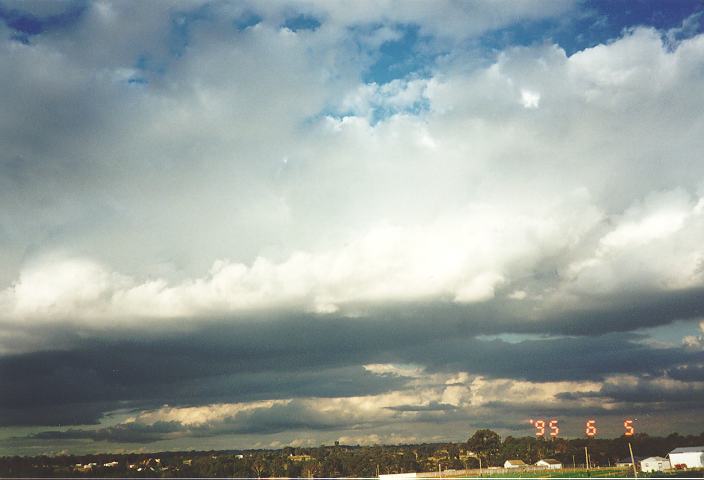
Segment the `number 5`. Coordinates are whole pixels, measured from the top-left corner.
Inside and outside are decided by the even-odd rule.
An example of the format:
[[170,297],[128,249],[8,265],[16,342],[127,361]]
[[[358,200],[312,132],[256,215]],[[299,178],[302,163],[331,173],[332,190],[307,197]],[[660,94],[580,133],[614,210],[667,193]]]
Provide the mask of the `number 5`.
[[558,436],[559,432],[558,420],[556,419],[552,419],[554,420],[550,420],[549,425],[551,431],[550,432],[550,436],[554,438]]
[[633,424],[633,420],[625,420],[623,426],[624,424],[625,430],[625,435],[628,436],[633,436],[635,432],[635,430],[632,424]]

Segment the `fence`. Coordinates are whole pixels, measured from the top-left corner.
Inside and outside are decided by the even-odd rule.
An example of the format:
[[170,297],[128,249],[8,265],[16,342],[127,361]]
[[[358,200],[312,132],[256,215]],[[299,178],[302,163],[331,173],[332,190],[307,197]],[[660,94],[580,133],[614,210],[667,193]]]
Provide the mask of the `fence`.
[[[491,467],[479,469],[447,470],[441,472],[437,471],[400,474],[380,475],[380,479],[385,480],[393,480],[433,478],[433,479],[444,478],[473,477],[492,475],[511,474],[512,477],[521,472],[550,471],[570,472],[573,471],[584,471],[584,468],[573,468],[571,467],[559,469],[551,469],[541,466],[534,466],[530,465],[528,466],[515,468]],[[595,467],[590,470],[596,473],[602,470],[607,470],[612,471],[617,468],[628,469],[633,467],[615,467]]]

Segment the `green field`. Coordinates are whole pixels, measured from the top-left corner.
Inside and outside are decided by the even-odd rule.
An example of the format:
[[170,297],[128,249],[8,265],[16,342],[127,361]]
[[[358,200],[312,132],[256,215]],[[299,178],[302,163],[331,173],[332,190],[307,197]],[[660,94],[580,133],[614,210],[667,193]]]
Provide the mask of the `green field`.
[[502,474],[492,475],[489,477],[522,478],[572,478],[611,477],[626,478],[632,475],[632,471],[621,468],[613,468],[609,469],[573,470],[557,470],[553,471],[547,470],[540,471],[518,472],[514,474]]
[[590,478],[594,477],[611,478],[627,478],[632,475],[632,471],[621,468],[611,468],[609,469],[596,469],[588,470],[584,469],[570,470],[553,470],[529,471],[491,474],[482,476],[489,478]]
[[[524,471],[520,471],[507,473],[485,474],[481,478],[633,478],[633,471],[629,468],[599,468],[590,470],[582,469],[556,470]],[[638,478],[693,478],[704,478],[704,470],[690,471],[653,472],[649,473],[638,472]]]

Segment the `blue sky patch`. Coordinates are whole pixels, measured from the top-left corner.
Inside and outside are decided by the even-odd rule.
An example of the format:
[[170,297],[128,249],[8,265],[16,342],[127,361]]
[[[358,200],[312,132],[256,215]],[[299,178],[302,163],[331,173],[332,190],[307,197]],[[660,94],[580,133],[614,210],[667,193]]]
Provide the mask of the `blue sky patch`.
[[429,69],[438,53],[428,48],[430,41],[428,37],[420,36],[418,25],[403,25],[398,27],[402,33],[401,39],[384,42],[376,53],[377,59],[364,74],[363,79],[366,83],[384,84],[396,79],[404,78],[412,74],[421,74]]
[[242,31],[250,27],[254,26],[258,24],[263,20],[262,17],[252,12],[246,12],[236,19],[234,20],[233,25],[238,31]]
[[128,79],[127,83],[131,85],[146,85],[149,83],[148,80],[142,77],[133,77]]
[[181,56],[190,42],[191,28],[194,22],[212,20],[213,15],[209,5],[206,4],[198,8],[186,11],[181,11],[172,15],[171,22],[171,28],[168,41],[170,52],[176,56]]
[[309,15],[302,14],[297,16],[291,17],[287,19],[282,26],[294,32],[302,30],[314,30],[318,29],[321,25],[320,21],[314,17]]
[[[592,47],[601,43],[606,43],[621,36],[625,29],[643,26],[653,27],[662,31],[680,27],[685,20],[693,14],[702,10],[702,2],[689,0],[651,1],[636,0],[590,0],[585,5],[591,13],[576,20],[576,24],[572,25],[567,29],[561,29],[556,32],[554,39],[570,54],[583,49]],[[703,31],[699,25],[699,32]],[[577,36],[574,32],[580,32]]]
[[[691,0],[675,0],[664,2],[637,0],[590,0],[584,3],[585,10],[580,15],[563,19],[544,19],[540,21],[519,23],[490,32],[482,36],[479,42],[482,48],[494,51],[498,51],[514,46],[526,46],[544,43],[555,43],[561,46],[568,55],[619,38],[625,29],[641,26],[649,26],[664,31],[680,27],[684,21],[694,14],[703,10],[703,6],[700,2]],[[689,30],[682,32],[689,36],[703,31],[701,18],[692,18]]]
[[15,39],[26,43],[29,37],[40,34],[49,30],[69,27],[79,20],[87,7],[82,3],[67,4],[69,7],[62,13],[45,17],[39,17],[20,10],[7,8],[0,3],[0,19],[10,28],[17,32]]

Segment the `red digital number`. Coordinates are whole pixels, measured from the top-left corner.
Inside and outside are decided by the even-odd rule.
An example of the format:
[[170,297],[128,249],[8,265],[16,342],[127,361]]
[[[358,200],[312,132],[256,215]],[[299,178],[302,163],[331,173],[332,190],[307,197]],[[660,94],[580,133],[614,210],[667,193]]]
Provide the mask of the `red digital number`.
[[545,421],[543,420],[537,420],[533,423],[536,429],[536,436],[544,436],[545,434]]
[[633,420],[624,420],[625,434],[627,436],[633,436],[635,432],[635,430],[632,424],[633,424]]
[[554,438],[558,436],[560,429],[559,431],[558,420],[556,419],[551,419],[549,423],[550,432],[550,436]]
[[589,420],[588,421],[587,419],[585,432],[587,436],[592,437],[593,437],[597,434],[596,421],[592,419]]

